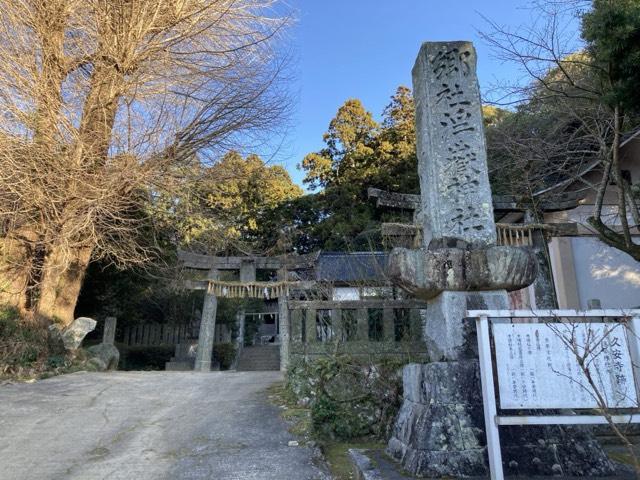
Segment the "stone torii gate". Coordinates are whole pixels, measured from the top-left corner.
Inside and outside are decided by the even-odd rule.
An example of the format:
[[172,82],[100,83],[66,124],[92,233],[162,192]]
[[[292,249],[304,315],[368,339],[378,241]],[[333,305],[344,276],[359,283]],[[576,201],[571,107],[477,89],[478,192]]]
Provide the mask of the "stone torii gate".
[[[201,317],[196,358],[194,371],[209,372],[211,367],[218,297],[245,298],[278,299],[278,311],[280,322],[281,369],[286,369],[289,356],[289,340],[290,332],[288,314],[287,298],[290,287],[310,287],[309,282],[288,282],[287,271],[308,267],[313,261],[314,256],[288,256],[270,257],[252,256],[242,257],[236,256],[222,257],[197,254],[180,251],[179,258],[185,268],[207,271],[206,281],[188,281],[188,286],[193,289],[206,290]],[[258,269],[272,270],[277,271],[277,282],[256,282],[256,273]],[[220,281],[220,272],[225,270],[239,270],[239,282]]]

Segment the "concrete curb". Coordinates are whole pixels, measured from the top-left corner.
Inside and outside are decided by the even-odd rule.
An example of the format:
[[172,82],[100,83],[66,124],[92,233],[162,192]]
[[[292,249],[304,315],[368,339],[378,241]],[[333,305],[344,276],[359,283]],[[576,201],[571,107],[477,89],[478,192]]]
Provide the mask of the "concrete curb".
[[349,455],[353,463],[356,476],[355,475],[355,480],[384,480],[384,479],[379,470],[365,453],[365,451],[360,449],[349,449]]

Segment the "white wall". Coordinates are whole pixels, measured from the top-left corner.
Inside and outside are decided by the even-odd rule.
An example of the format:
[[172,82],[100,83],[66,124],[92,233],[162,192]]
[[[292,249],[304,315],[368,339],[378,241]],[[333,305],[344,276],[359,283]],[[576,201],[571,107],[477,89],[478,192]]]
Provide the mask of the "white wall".
[[333,289],[333,296],[332,301],[341,301],[360,300],[359,288],[355,287],[337,287]]
[[579,302],[578,308],[587,308],[588,299],[599,299],[603,308],[628,308],[640,306],[640,264],[628,255],[616,249],[609,247],[594,237],[572,237],[571,242]]

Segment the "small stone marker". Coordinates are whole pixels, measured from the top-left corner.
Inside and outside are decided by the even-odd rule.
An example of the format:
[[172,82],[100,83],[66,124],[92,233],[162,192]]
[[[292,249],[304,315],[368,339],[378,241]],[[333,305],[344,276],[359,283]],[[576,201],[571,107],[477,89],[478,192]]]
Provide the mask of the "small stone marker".
[[107,344],[113,345],[115,341],[116,328],[117,322],[117,317],[106,317],[105,320],[103,334],[103,338],[102,343]]

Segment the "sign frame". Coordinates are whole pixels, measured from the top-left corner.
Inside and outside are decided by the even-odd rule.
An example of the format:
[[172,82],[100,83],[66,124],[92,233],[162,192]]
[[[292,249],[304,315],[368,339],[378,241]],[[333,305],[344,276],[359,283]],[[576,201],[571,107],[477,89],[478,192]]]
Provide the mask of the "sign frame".
[[[585,323],[596,318],[628,318],[627,326],[629,330],[628,345],[634,377],[634,385],[640,399],[640,321],[640,309],[563,310],[467,310],[466,318],[475,319],[476,324],[482,394],[486,436],[491,480],[504,480],[499,433],[499,425],[557,425],[580,424],[608,424],[604,415],[498,415],[496,397],[497,393],[494,382],[494,373],[490,332],[489,326],[494,320],[520,318],[524,319],[567,318],[576,319],[576,323]],[[616,415],[612,416],[614,423],[640,423],[640,410],[636,413]]]

